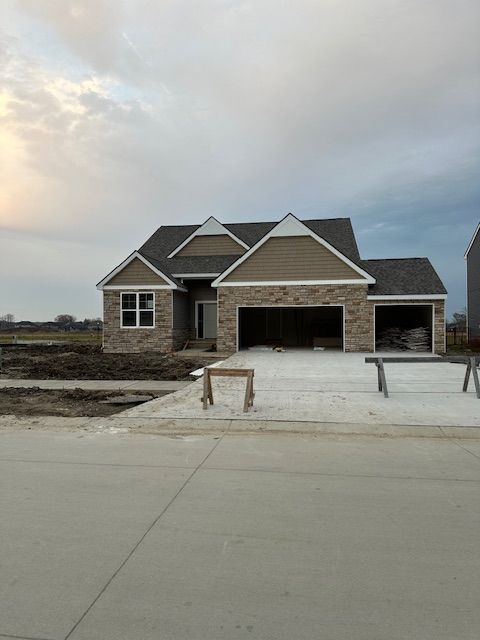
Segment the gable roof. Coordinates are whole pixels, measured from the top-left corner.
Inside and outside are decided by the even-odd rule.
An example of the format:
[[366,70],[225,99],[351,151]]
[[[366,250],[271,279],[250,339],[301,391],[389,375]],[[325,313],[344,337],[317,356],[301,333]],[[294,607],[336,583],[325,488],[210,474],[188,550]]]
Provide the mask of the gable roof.
[[[178,289],[185,290],[182,284],[166,271],[162,269],[162,265],[156,260],[149,258],[137,251],[134,251],[121,263],[110,272],[96,285],[97,289],[102,289],[106,287],[110,281],[131,263],[135,260],[138,259],[162,279],[166,283],[163,285],[147,285],[151,288]],[[125,288],[124,284],[121,288]]]
[[[297,219],[293,214],[289,213],[244,254],[242,255],[223,272],[212,284],[212,286],[227,285],[223,280],[239,266],[249,259],[252,255],[272,237],[309,236],[322,245],[357,273],[359,277],[351,282],[362,281],[373,284],[375,282],[374,278],[355,262],[332,245],[323,237],[319,235],[308,225]],[[228,286],[239,286],[240,283],[233,284],[229,282]],[[265,280],[262,284],[269,284]],[[312,278],[312,282],[317,281]]]
[[402,258],[398,259],[381,259],[365,260],[361,262],[376,279],[376,283],[369,288],[369,295],[390,295],[394,296],[423,295],[446,295],[447,291],[428,258]]
[[474,233],[466,251],[464,255],[465,260],[466,259],[475,241],[480,230],[480,223],[478,223],[477,227]]
[[[299,221],[312,232],[323,239],[337,251],[374,279],[377,283],[369,285],[369,296],[445,296],[446,290],[428,258],[383,259],[377,260],[361,260],[351,223],[350,218],[333,218],[320,220],[315,219]],[[172,225],[160,227],[143,245],[97,285],[99,288],[135,255],[141,257],[171,283],[170,287],[185,290],[180,278],[203,277],[213,279],[222,274],[238,260],[239,255],[179,256],[168,257],[178,247],[203,225]],[[254,222],[252,223],[229,223],[222,226],[251,249],[280,223],[277,222]],[[479,223],[465,256],[465,258],[480,230]]]
[[[171,274],[206,273],[221,273],[236,260],[239,256],[179,256],[175,255],[171,258],[166,258],[171,254],[195,232],[202,225],[174,225],[161,227],[140,247],[139,252],[151,259],[160,261],[164,269]],[[351,223],[350,218],[335,218],[320,220],[306,220],[302,221],[304,225],[323,238],[331,245],[345,256],[358,265],[361,261]],[[279,222],[255,222],[251,223],[234,223],[222,225],[249,247],[253,246],[276,226]]]
[[172,258],[196,237],[205,236],[228,235],[232,240],[245,249],[250,247],[230,230],[219,222],[212,216],[199,226],[166,257]]

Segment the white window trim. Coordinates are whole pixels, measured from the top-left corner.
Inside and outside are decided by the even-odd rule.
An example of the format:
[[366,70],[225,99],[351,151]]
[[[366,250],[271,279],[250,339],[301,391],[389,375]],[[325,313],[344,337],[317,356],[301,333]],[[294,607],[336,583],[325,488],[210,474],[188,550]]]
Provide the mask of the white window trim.
[[[290,213],[274,227],[244,254],[222,273],[212,284],[213,287],[224,286],[249,286],[253,284],[257,285],[288,284],[349,284],[362,282],[364,284],[375,284],[376,280],[368,273],[352,261]],[[327,249],[361,276],[363,280],[336,280],[332,282],[328,280],[304,281],[283,281],[257,282],[225,283],[223,280],[262,246],[266,242],[273,237],[292,237],[298,235],[309,236]]]
[[232,233],[228,229],[212,216],[211,216],[166,257],[168,258],[172,258],[195,238],[199,236],[218,235],[227,235],[238,244],[248,251],[249,246]]
[[[120,329],[142,329],[150,330],[155,328],[155,324],[156,298],[154,291],[143,291],[122,291],[120,294]],[[140,310],[139,305],[139,294],[153,294],[153,325],[143,326],[139,324],[140,311],[150,311],[150,309],[144,309]],[[136,311],[136,326],[123,326],[123,311]],[[123,295],[125,294],[136,295],[136,309],[123,309]]]

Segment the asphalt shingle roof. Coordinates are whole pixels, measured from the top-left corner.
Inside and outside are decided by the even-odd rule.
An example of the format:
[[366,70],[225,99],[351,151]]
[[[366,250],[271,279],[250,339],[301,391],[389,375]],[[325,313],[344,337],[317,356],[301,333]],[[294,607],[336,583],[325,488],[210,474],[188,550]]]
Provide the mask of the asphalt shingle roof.
[[[358,262],[360,258],[350,219],[346,218],[338,218],[334,219],[314,220],[303,220],[302,222],[312,230],[353,261]],[[202,225],[183,225],[181,226],[161,226],[142,246],[139,251],[144,255],[159,260],[166,258],[169,254]],[[224,225],[227,229],[250,247],[257,243],[260,239],[276,226],[277,222],[256,222],[254,223],[236,223]],[[184,265],[191,265],[193,271],[201,272],[196,267],[196,262],[204,259],[204,256],[188,256],[193,259]],[[172,272],[183,272],[175,266]],[[172,262],[181,259],[175,257],[168,260]]]
[[[302,220],[305,225],[376,279],[376,284],[369,287],[370,295],[411,295],[446,294],[445,287],[428,259],[424,258],[361,260],[351,222],[349,218],[334,218],[336,219]],[[152,264],[174,280],[173,273],[221,273],[239,258],[236,256],[177,256],[166,258],[169,254],[202,225],[173,225],[160,227],[142,246],[139,250]],[[256,222],[224,224],[227,229],[250,247],[254,245],[278,223],[276,222]]]
[[361,266],[376,279],[376,284],[369,286],[369,295],[414,295],[443,294],[447,293],[443,284],[428,258],[403,258],[399,259],[378,259],[362,261]]

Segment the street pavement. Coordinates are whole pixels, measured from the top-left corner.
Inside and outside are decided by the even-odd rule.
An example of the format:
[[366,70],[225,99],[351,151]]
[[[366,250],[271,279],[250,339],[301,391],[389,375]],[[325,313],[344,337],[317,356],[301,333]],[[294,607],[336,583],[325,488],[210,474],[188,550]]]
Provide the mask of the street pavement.
[[284,434],[166,436],[91,432],[1,432],[0,438],[0,638],[47,640],[216,640],[244,638],[254,640],[478,640],[480,633],[480,440]]

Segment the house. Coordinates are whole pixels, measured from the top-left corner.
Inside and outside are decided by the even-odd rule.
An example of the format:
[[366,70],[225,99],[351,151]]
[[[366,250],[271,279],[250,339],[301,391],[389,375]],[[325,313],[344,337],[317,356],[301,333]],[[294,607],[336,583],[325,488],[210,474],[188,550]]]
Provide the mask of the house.
[[203,339],[207,345],[216,342],[218,351],[232,352],[251,346],[279,343],[289,346],[315,346],[370,353],[389,331],[404,332],[423,327],[427,342],[422,348],[437,353],[445,352],[445,311],[446,289],[427,258],[361,260],[351,223],[349,218],[302,220],[289,213],[281,221],[223,224],[211,217],[200,225],[161,226],[150,238],[97,284],[104,296],[104,351],[109,352],[171,351],[180,349],[188,339]]
[[475,231],[464,256],[466,261],[467,275],[467,339],[469,343],[473,340],[480,340],[480,231],[480,222]]

